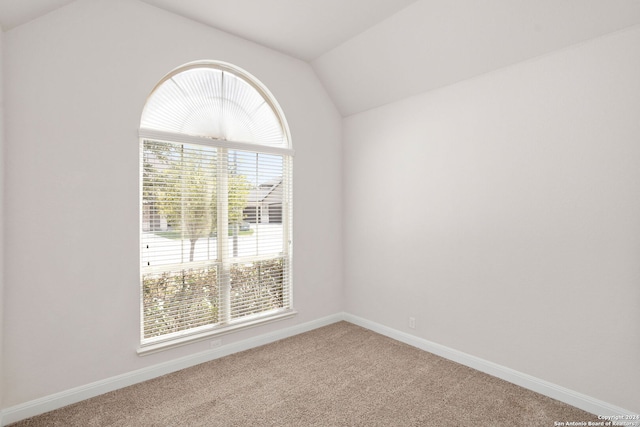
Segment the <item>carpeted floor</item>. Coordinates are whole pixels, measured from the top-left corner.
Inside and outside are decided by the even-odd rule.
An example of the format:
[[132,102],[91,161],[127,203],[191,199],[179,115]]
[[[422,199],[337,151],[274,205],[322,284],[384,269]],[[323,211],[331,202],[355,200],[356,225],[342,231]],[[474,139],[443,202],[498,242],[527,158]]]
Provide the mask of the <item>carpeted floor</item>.
[[554,422],[581,421],[598,421],[595,416],[565,404],[388,338],[346,322],[340,322],[304,334],[219,359],[103,395],[13,424],[12,427],[37,426],[372,426],[554,426]]

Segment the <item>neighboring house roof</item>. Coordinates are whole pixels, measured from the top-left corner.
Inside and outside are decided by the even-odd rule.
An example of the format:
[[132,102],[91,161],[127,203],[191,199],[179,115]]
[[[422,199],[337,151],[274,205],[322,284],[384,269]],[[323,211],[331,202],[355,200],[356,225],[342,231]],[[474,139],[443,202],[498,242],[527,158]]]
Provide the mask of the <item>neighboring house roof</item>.
[[282,192],[281,190],[282,178],[276,178],[260,184],[257,188],[250,190],[248,198],[248,205],[250,206],[267,201],[268,197],[270,203],[282,203]]

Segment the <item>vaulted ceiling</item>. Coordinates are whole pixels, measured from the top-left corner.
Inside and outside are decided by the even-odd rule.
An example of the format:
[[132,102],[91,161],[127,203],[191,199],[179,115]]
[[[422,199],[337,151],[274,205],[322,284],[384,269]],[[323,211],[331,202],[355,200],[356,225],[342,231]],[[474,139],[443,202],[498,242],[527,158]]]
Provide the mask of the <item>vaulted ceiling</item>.
[[[640,23],[640,0],[140,0],[152,5],[255,42],[308,62],[312,65],[340,112],[346,116],[426,91],[441,87],[622,29]],[[75,1],[93,1],[89,0],[0,0],[0,25],[6,31]]]

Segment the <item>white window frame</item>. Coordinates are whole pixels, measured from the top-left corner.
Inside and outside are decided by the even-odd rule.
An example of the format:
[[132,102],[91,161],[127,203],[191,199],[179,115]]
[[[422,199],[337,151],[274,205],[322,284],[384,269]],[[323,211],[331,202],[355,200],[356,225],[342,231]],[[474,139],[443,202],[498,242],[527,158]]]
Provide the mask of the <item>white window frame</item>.
[[[227,170],[227,150],[238,150],[261,154],[270,154],[283,156],[283,192],[282,209],[283,239],[281,256],[284,260],[286,295],[284,308],[231,320],[229,305],[230,301],[228,275],[223,274],[218,277],[226,277],[227,283],[220,283],[220,291],[226,307],[221,310],[227,317],[214,324],[190,329],[150,338],[144,338],[143,273],[149,273],[153,269],[143,267],[141,261],[140,282],[140,345],[137,351],[138,355],[145,355],[253,327],[293,317],[298,313],[293,308],[292,251],[292,192],[293,152],[288,126],[281,108],[266,87],[254,77],[242,69],[227,63],[216,61],[201,61],[184,65],[174,70],[159,82],[152,92],[168,79],[177,74],[195,67],[209,67],[231,73],[253,86],[270,106],[280,122],[285,140],[287,146],[274,146],[257,143],[225,140],[209,136],[198,136],[141,127],[139,131],[140,151],[140,223],[139,232],[142,240],[143,227],[142,222],[143,184],[142,175],[142,148],[145,140],[212,147],[218,150],[219,168]],[[219,236],[227,236],[228,229],[226,197],[218,197],[218,211],[217,228]],[[218,260],[209,264],[224,264],[224,269],[228,269],[232,258],[228,254],[228,239],[220,238],[218,242]],[[217,179],[218,194],[227,194],[225,179]],[[265,257],[256,256],[248,258],[242,257],[243,262],[259,261]],[[220,173],[217,178],[225,177],[226,173]]]

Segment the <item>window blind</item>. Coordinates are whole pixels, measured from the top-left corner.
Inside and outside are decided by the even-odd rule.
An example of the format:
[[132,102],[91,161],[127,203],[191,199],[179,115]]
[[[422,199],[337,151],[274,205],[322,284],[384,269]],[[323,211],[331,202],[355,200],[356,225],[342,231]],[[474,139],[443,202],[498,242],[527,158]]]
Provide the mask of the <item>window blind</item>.
[[145,107],[141,124],[142,219],[141,224],[141,298],[143,346],[276,316],[292,308],[291,281],[291,189],[292,157],[279,111],[264,96],[269,94],[230,72],[226,65],[222,70],[206,66],[202,68],[189,66],[181,72],[170,75],[154,90]]
[[285,189],[290,177],[289,159],[282,155],[223,149],[179,143],[143,140],[143,226],[142,241],[142,274],[144,321],[144,340],[210,326],[229,324],[249,316],[290,308],[288,220],[291,213],[287,211],[289,195]]
[[152,93],[145,106],[141,122],[141,128],[188,135],[211,137],[222,140],[257,143],[263,145],[277,147],[288,147],[288,142],[282,121],[278,116],[278,110],[274,102],[269,102],[269,94],[266,88],[242,78],[226,67],[220,69],[196,66],[195,68],[188,67],[179,73],[172,73],[161,82]]

